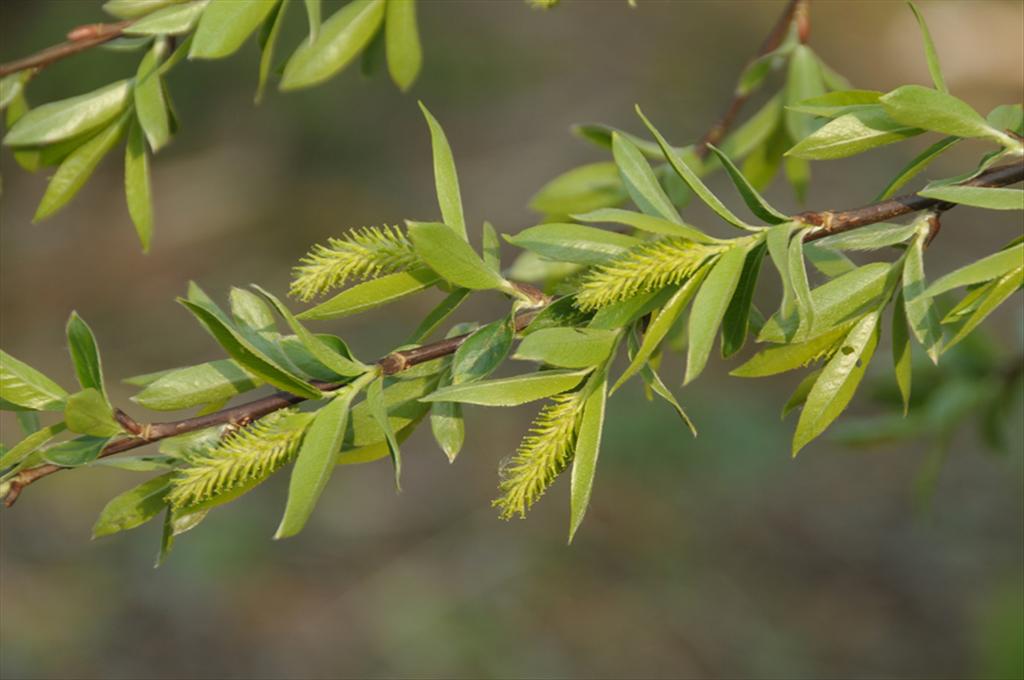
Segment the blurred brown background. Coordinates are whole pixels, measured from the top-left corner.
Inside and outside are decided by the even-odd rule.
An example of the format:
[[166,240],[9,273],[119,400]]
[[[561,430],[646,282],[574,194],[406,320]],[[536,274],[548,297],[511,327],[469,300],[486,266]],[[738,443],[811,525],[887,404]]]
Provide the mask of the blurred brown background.
[[[575,545],[566,548],[567,484],[559,482],[525,522],[502,523],[490,507],[499,460],[511,453],[536,409],[469,410],[467,446],[451,467],[423,429],[405,445],[404,494],[395,495],[388,463],[339,469],[307,530],[286,543],[269,540],[284,503],[286,474],[217,513],[180,540],[168,564],[153,571],[158,525],[90,543],[91,521],[107,499],[139,480],[133,473],[98,469],[59,474],[28,490],[15,509],[0,514],[0,673],[4,678],[449,677],[821,677],[1009,678],[1020,670],[1024,605],[1024,473],[1019,422],[1013,429],[1010,456],[986,455],[970,430],[958,434],[927,512],[914,506],[912,488],[930,448],[925,442],[863,451],[822,439],[793,461],[788,452],[793,421],[779,422],[778,410],[800,376],[749,382],[726,377],[730,365],[720,362],[680,395],[702,432],[694,442],[666,406],[644,402],[636,385],[613,398],[593,503]],[[62,214],[37,226],[29,222],[45,184],[2,155],[0,345],[69,386],[74,381],[63,343],[63,321],[76,308],[99,335],[108,380],[218,357],[218,348],[173,299],[193,278],[222,300],[230,286],[255,282],[284,293],[290,267],[310,244],[354,226],[436,217],[428,135],[414,99],[422,97],[447,130],[457,160],[468,219],[514,233],[537,220],[524,206],[544,181],[576,164],[607,156],[567,134],[573,122],[600,121],[639,131],[631,106],[639,102],[675,143],[697,139],[728,100],[736,76],[782,8],[778,2],[575,2],[541,13],[516,0],[420,3],[426,68],[410,95],[400,95],[382,73],[368,80],[354,69],[318,88],[253,104],[257,46],[224,61],[182,64],[168,79],[184,129],[153,166],[158,226],[152,254],[141,256],[124,205],[117,152]],[[1024,3],[1011,2],[922,2],[952,90],[981,110],[1023,99]],[[917,27],[902,2],[814,3],[812,46],[857,86],[883,90],[928,78]],[[0,58],[6,60],[54,43],[73,25],[102,20],[98,1],[1,0]],[[815,164],[810,207],[843,209],[868,201],[926,142],[914,142],[842,162]],[[1021,218],[963,209],[950,214],[927,262],[934,277],[1021,234]],[[95,51],[47,69],[28,90],[35,104],[85,91],[134,72],[138,56]],[[436,299],[425,297],[323,327],[344,336],[365,360],[400,342]],[[1007,358],[1020,352],[1022,312],[1019,296],[989,324]],[[932,178],[974,165],[980,147],[964,143],[934,166]],[[296,45],[306,31],[300,3],[294,3],[283,45]],[[494,301],[485,297],[460,317],[487,321],[498,314]],[[780,182],[768,193],[784,209],[798,209]],[[112,397],[131,412],[128,387],[116,386]],[[882,348],[874,371],[885,381],[889,352]],[[682,367],[670,361],[666,375],[678,386]],[[775,277],[766,269],[764,296],[770,301]],[[3,442],[19,437],[5,418]],[[710,183],[734,199],[722,176]],[[862,396],[852,411],[873,411]]]

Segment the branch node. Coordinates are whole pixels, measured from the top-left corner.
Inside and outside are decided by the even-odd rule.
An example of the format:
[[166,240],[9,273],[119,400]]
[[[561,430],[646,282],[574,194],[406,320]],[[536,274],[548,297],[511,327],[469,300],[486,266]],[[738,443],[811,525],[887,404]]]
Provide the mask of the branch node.
[[409,361],[402,353],[396,352],[392,352],[379,361],[379,363],[383,375],[392,375],[401,372],[410,366]]

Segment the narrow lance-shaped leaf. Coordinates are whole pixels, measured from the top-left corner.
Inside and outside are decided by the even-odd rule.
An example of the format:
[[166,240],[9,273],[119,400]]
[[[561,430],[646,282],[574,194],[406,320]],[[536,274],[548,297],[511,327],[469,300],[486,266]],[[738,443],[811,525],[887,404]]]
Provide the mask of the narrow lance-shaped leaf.
[[122,429],[113,416],[113,410],[103,395],[96,388],[87,388],[69,397],[66,402],[64,416],[64,420],[69,430],[76,433],[101,437],[109,437],[121,433]]
[[870,108],[843,115],[830,122],[799,142],[786,152],[786,156],[793,156],[810,160],[823,160],[843,158],[862,153],[876,147],[897,142],[922,133],[920,128],[898,122],[889,117],[885,111],[880,108]]
[[433,285],[439,280],[439,276],[426,268],[420,267],[408,271],[388,275],[356,285],[315,306],[297,315],[298,319],[321,320],[346,317],[381,306],[423,290]]
[[346,67],[371,41],[384,20],[384,0],[353,0],[321,24],[319,35],[315,42],[304,41],[286,64],[280,87],[286,91],[312,86],[327,80]]
[[577,224],[559,223],[547,223],[528,228],[512,236],[505,237],[508,242],[520,248],[534,252],[550,260],[590,265],[599,264],[624,253],[631,248],[642,244],[641,240],[627,235]]
[[173,473],[166,473],[149,480],[113,498],[103,509],[93,527],[92,533],[93,539],[135,528],[147,522],[166,508],[164,498],[170,486]]
[[811,295],[804,257],[804,247],[803,240],[810,228],[797,231],[790,239],[788,260],[789,274],[796,305],[800,318],[799,328],[809,334],[814,328],[815,313],[813,299]]
[[422,53],[416,15],[416,0],[387,0],[385,28],[386,34],[386,50],[389,73],[393,81],[401,90],[406,91],[415,81],[422,66]]
[[158,151],[170,140],[171,134],[169,113],[158,68],[160,62],[167,48],[166,41],[158,38],[154,45],[142,60],[138,68],[133,88],[136,117],[145,134],[146,138],[154,152]]
[[318,38],[321,25],[321,12],[322,0],[304,0],[309,26],[309,42],[314,43]]
[[699,376],[705,366],[722,320],[736,290],[749,246],[742,244],[737,244],[722,254],[714,264],[696,295],[690,315],[690,322],[688,330],[687,364],[684,384],[688,384]]
[[443,222],[464,240],[468,239],[457,173],[451,148],[443,129],[424,104],[420,102],[420,107],[430,129],[436,192]]
[[178,35],[190,32],[209,3],[205,0],[197,0],[173,5],[157,10],[142,17],[125,28],[124,33],[128,35]]
[[1000,251],[956,270],[937,279],[929,286],[923,294],[927,296],[935,296],[956,288],[971,285],[998,278],[1019,267],[1024,263],[1024,242]]
[[937,90],[945,93],[949,92],[943,77],[936,48],[929,30],[922,14],[913,2],[908,2],[909,7],[913,13],[921,31],[924,44],[927,63],[930,74]]
[[907,126],[920,128],[958,137],[975,137],[988,138],[1004,145],[1012,145],[1013,141],[1004,132],[994,129],[983,117],[967,104],[953,95],[917,85],[904,85],[883,96],[880,102],[886,113],[894,120]]
[[937,186],[926,188],[918,193],[922,196],[963,205],[996,210],[1012,210],[1019,211],[1024,210],[1024,190],[1009,188],[957,186]]
[[708,145],[709,149],[715,154],[729,175],[744,201],[753,214],[769,224],[778,224],[787,222],[791,219],[774,208],[766,201],[728,157],[721,151],[713,145]]
[[928,230],[923,228],[907,252],[903,267],[903,298],[908,322],[914,335],[926,350],[933,362],[937,363],[940,354],[943,336],[932,298],[924,294],[926,286],[923,258],[924,243],[928,235]]
[[736,292],[726,311],[722,324],[721,342],[722,356],[726,358],[738,352],[744,346],[750,327],[750,317],[754,294],[767,247],[765,242],[751,249],[746,258]]
[[149,163],[142,129],[136,121],[132,123],[129,133],[125,153],[125,191],[128,210],[144,252],[149,252],[153,231],[153,212],[149,170]]
[[573,219],[583,222],[606,222],[625,225],[639,230],[661,235],[680,236],[701,243],[713,243],[718,241],[691,225],[672,222],[658,217],[637,212],[615,208],[603,208],[589,212],[572,215]]
[[577,386],[589,372],[588,370],[573,371],[551,370],[507,378],[482,381],[442,388],[421,399],[428,402],[450,401],[488,406],[514,406],[559,394]]
[[614,158],[625,186],[633,201],[644,213],[662,218],[680,224],[682,220],[672,202],[664,192],[648,162],[638,148],[627,139],[615,131],[612,135],[612,147]]
[[521,360],[535,361],[562,368],[583,368],[597,365],[606,360],[614,347],[618,331],[571,327],[554,327],[536,330],[525,337],[516,350],[513,358]]
[[[798,45],[794,50],[790,59],[785,88],[785,97],[787,105],[825,94],[825,86],[818,60],[811,49],[804,45]],[[813,131],[815,124],[810,115],[794,110],[786,110],[785,115],[785,126],[792,140],[801,140]]]
[[802,368],[829,355],[836,346],[849,332],[851,324],[844,324],[814,338],[803,342],[791,342],[767,348],[761,351],[746,362],[732,371],[730,375],[741,377],[764,377]]
[[[257,90],[253,100],[258,105],[262,100],[265,89],[273,64],[276,46],[284,21],[285,14],[290,3],[289,0],[281,0],[273,12],[266,19],[260,37],[261,55],[259,65]],[[307,7],[310,2],[318,3],[320,0],[307,0]]]
[[476,290],[508,288],[509,284],[497,273],[487,266],[466,241],[462,239],[446,225],[437,223],[409,223],[408,233],[418,255],[438,274],[455,285]]
[[564,173],[549,181],[530,201],[530,208],[546,215],[559,217],[617,205],[624,201],[627,197],[616,166],[613,162],[600,162],[580,166]]
[[20,442],[0,455],[0,471],[15,465],[23,460],[30,454],[36,451],[60,433],[67,429],[65,423],[61,422],[38,430],[28,435]]
[[402,464],[399,444],[389,421],[387,408],[384,400],[383,385],[384,380],[382,376],[372,381],[367,389],[366,400],[371,414],[383,431],[393,465],[396,490],[401,491],[401,476]]
[[267,0],[212,0],[200,17],[189,54],[189,59],[216,59],[226,57],[237,51],[248,37],[252,35],[276,6],[276,2]]
[[66,330],[69,350],[80,385],[84,388],[95,388],[100,394],[105,394],[100,357],[94,335],[89,327],[74,310],[67,321]]
[[891,197],[910,180],[924,170],[940,155],[953,145],[960,141],[960,137],[948,136],[937,142],[918,155],[903,168],[877,197],[875,201],[883,201]]
[[64,467],[76,467],[89,463],[97,458],[110,439],[106,437],[98,437],[86,435],[67,441],[58,444],[42,451],[42,456],[47,462]]
[[912,355],[908,323],[902,292],[897,294],[893,307],[892,322],[892,350],[894,371],[897,385],[902,399],[904,416],[908,414],[912,384]]
[[144,408],[163,411],[183,409],[210,403],[217,403],[258,387],[263,381],[249,373],[232,359],[222,359],[206,363],[170,371],[160,376],[144,388],[141,392],[130,399]]
[[483,259],[485,264],[495,272],[500,274],[501,269],[500,246],[500,241],[496,231],[491,223],[485,221],[483,225],[482,234]]
[[52,380],[27,364],[0,350],[0,397],[3,401],[32,410],[46,410],[57,411],[63,409],[63,403],[67,396],[67,392]]
[[[464,443],[465,433],[461,403],[439,401],[430,404],[430,424],[432,433],[450,462],[454,461]],[[451,384],[451,375],[446,372],[442,377],[437,387],[444,388]]]
[[582,522],[589,504],[598,458],[604,421],[607,390],[607,379],[605,370],[593,377],[593,384],[588,386],[591,391],[585,402],[576,440],[571,474],[569,543],[571,543]]
[[458,288],[451,293],[426,316],[409,340],[407,344],[418,344],[422,342],[428,337],[454,312],[470,293],[469,289],[463,288]]
[[[693,436],[697,437],[697,429],[692,421],[673,394],[665,384],[652,365],[649,360],[642,367],[640,373],[646,387],[665,401],[671,405]],[[634,334],[629,334],[629,343],[631,351],[635,353],[639,346],[639,342],[635,339]]]
[[1024,285],[1024,267],[1021,267],[996,280],[985,293],[967,319],[961,324],[953,338],[946,345],[945,350],[948,350],[960,342],[990,314],[1000,305]]
[[29,111],[17,121],[3,140],[6,146],[32,146],[52,144],[101,127],[114,119],[124,110],[131,92],[130,81],[121,80],[89,93],[63,100],[42,105]]
[[451,384],[457,385],[480,380],[494,371],[507,356],[513,343],[514,333],[511,318],[503,318],[486,325],[473,332],[459,347],[454,354],[451,367]]

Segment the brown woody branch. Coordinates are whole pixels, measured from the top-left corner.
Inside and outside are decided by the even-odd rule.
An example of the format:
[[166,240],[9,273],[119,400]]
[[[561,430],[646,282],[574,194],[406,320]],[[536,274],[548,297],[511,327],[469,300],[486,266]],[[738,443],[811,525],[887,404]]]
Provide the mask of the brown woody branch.
[[77,27],[68,33],[66,42],[45,49],[32,55],[5,63],[0,65],[0,77],[28,69],[38,70],[55,62],[105,43],[122,36],[125,28],[132,24],[132,19],[118,22],[94,24]]

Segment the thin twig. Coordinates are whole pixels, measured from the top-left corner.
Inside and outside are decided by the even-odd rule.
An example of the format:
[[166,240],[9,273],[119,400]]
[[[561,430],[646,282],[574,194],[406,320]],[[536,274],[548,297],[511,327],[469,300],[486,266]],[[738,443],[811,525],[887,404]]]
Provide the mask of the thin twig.
[[133,24],[132,19],[119,22],[81,26],[74,29],[68,33],[68,41],[42,50],[32,55],[5,63],[0,65],[0,77],[28,69],[41,69],[55,62],[87,50],[122,36],[125,28]]

